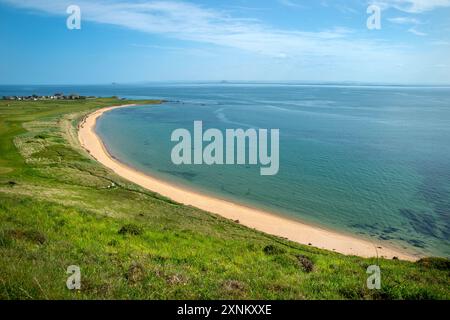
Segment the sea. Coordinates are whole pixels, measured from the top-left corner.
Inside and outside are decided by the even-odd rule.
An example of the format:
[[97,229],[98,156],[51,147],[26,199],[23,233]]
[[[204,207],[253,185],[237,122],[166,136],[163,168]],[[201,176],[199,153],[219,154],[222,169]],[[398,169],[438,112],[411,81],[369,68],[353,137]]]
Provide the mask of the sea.
[[[139,170],[164,180],[212,196],[272,212],[289,218],[384,243],[419,254],[450,257],[450,87],[383,85],[299,83],[207,82],[190,83],[172,82],[168,83],[124,84],[73,86],[0,86],[0,95],[52,94],[58,92],[100,96],[115,96],[132,99],[163,99],[168,101],[160,105],[139,106],[114,110],[104,114],[99,120],[96,129],[110,153],[121,161]],[[279,129],[279,170],[276,175],[266,176],[260,174],[260,165],[197,165],[191,164],[175,165],[171,159],[171,152],[176,143],[170,139],[173,131],[182,128],[193,132],[193,121],[202,121],[204,129],[215,128],[224,133],[226,129]]]

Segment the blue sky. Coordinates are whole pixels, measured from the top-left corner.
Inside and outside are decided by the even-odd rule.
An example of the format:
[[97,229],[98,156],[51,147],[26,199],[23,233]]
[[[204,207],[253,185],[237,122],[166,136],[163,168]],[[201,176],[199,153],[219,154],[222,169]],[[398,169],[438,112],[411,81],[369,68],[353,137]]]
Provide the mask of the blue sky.
[[[148,81],[197,80],[322,81],[350,81],[404,83],[450,83],[450,0],[222,0],[185,1],[79,0],[0,0],[0,84],[63,84],[126,83]],[[371,3],[381,7],[381,30],[369,30],[366,26],[367,8]],[[81,30],[70,30],[66,27],[67,7],[74,4],[81,8]]]

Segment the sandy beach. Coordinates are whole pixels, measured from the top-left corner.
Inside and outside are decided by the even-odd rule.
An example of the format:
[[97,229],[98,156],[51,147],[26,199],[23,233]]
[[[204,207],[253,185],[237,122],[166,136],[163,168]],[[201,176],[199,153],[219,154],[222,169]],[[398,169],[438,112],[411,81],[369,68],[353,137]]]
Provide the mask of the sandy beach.
[[183,204],[190,205],[235,221],[239,220],[239,224],[270,234],[286,238],[292,241],[349,255],[355,255],[365,257],[381,257],[390,258],[397,257],[403,260],[418,260],[416,256],[392,247],[388,247],[384,244],[329,230],[279,216],[275,214],[237,204],[198,193],[194,191],[174,185],[138,171],[118,161],[110,156],[99,137],[95,133],[96,121],[102,114],[113,109],[126,107],[134,105],[123,105],[100,109],[88,115],[79,125],[78,137],[82,147],[87,150],[90,155],[102,164],[124,178],[143,187]]

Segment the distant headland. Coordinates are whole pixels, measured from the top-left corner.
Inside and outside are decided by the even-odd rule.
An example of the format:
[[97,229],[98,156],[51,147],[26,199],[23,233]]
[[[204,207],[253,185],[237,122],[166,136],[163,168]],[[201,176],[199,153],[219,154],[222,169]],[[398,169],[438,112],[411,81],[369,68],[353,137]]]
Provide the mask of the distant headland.
[[94,99],[98,97],[94,96],[85,96],[74,93],[66,95],[62,93],[56,93],[52,95],[36,95],[36,94],[25,96],[3,96],[2,98],[3,100],[28,101],[49,100],[73,100],[90,99]]

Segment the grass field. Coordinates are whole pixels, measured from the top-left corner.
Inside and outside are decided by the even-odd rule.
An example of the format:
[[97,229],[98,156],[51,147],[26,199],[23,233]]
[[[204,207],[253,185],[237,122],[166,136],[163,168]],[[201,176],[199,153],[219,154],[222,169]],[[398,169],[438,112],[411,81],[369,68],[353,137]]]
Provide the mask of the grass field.
[[[91,159],[77,143],[76,127],[81,118],[96,108],[129,103],[112,97],[92,100],[66,101],[0,101],[0,299],[288,299],[450,299],[450,261],[442,258],[427,258],[414,263],[395,260],[367,259],[344,255],[294,243],[247,228],[233,222],[188,206],[181,205],[125,181]],[[377,263],[381,269],[381,290],[369,290],[366,285],[366,268]],[[66,286],[66,270],[71,264],[81,267],[81,290],[68,290]],[[138,103],[157,103],[157,101],[141,101]]]

